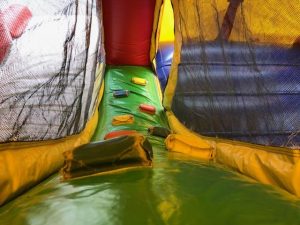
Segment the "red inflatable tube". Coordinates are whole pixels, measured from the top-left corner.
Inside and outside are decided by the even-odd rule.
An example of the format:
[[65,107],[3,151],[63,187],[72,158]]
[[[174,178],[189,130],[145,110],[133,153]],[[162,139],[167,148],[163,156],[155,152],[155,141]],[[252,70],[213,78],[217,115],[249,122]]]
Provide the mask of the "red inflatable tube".
[[8,53],[12,43],[12,38],[8,29],[8,27],[7,27],[3,17],[1,13],[0,16],[0,63],[2,62]]
[[105,135],[104,140],[106,140],[122,136],[126,136],[128,135],[135,134],[138,132],[134,130],[120,130],[118,131],[114,131],[109,133]]
[[106,60],[107,64],[116,65],[129,65],[146,66],[150,64],[150,58],[149,54],[150,48],[155,6],[156,0],[102,0],[104,31],[105,38]]
[[4,19],[12,37],[13,38],[17,38],[21,36],[29,22],[32,17],[32,14],[28,7],[20,5],[15,4],[10,6],[6,9],[5,9],[3,13]]

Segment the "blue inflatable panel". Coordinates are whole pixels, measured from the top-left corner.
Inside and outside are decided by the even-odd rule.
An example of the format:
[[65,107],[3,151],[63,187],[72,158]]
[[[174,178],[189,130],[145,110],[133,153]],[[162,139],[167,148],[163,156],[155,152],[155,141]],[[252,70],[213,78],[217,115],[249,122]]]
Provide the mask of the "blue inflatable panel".
[[230,42],[226,43],[218,42],[210,42],[206,43],[196,43],[186,44],[182,46],[181,57],[181,64],[189,64],[193,63],[200,64],[210,64],[243,65],[248,67],[257,65],[300,65],[300,52],[299,48],[290,48],[275,46],[271,46],[256,45],[248,43],[238,43]]
[[168,79],[170,71],[172,60],[173,59],[174,45],[173,43],[162,43],[164,44],[160,44],[160,46],[156,55],[156,72],[158,76],[162,90],[164,90],[166,86]]
[[189,128],[204,135],[227,138],[266,145],[281,146],[287,146],[291,147],[300,145],[300,50],[270,46],[264,46],[235,43],[204,43],[183,46],[181,56],[181,63],[179,67],[179,76],[172,108],[177,117]]

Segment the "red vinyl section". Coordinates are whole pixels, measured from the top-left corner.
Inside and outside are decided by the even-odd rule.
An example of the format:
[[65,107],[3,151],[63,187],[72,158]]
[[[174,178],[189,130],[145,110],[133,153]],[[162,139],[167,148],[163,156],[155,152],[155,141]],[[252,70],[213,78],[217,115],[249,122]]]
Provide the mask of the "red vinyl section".
[[9,52],[13,39],[20,37],[24,31],[28,23],[32,16],[31,11],[25,6],[24,6],[16,4],[10,6],[2,12],[0,12],[0,64],[4,60]]
[[146,66],[150,64],[150,60],[149,55],[151,40],[155,4],[156,0],[102,0],[105,39],[106,59],[106,64],[117,65],[127,65]]
[[14,4],[16,5],[12,5],[5,10],[3,14],[4,14],[4,18],[7,26],[11,34],[12,38],[17,38],[21,36],[25,29],[28,23],[32,17],[32,14],[28,7],[22,5]]
[[9,30],[5,22],[4,18],[2,14],[0,14],[0,65],[5,58],[8,53],[12,43],[12,38],[10,34]]

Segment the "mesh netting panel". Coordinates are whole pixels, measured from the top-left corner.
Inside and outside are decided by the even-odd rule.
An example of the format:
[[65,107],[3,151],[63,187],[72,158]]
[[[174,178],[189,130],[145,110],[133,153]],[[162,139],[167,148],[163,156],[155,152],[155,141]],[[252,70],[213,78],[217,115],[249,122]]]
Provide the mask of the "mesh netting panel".
[[259,144],[278,146],[300,147],[300,50],[298,40],[300,33],[300,5],[298,1],[280,1],[276,0],[256,1],[245,0],[217,1],[202,1],[198,0],[184,1],[173,1],[177,7],[179,18],[177,22],[182,38],[181,61],[178,70],[178,80],[172,108],[177,117],[189,128],[203,135],[246,141]]
[[100,87],[99,78],[96,72],[97,63],[103,59],[101,40],[101,33],[102,27],[100,7],[95,0],[51,0],[47,1],[37,0],[1,0],[0,7],[0,18],[3,24],[7,23],[6,29],[10,29],[9,23],[4,19],[8,17],[17,22],[17,27],[25,17],[19,12],[7,10],[17,4],[27,8],[32,12],[32,17],[19,37],[13,38],[8,52],[0,63],[0,142],[19,141],[31,141],[55,139],[79,133],[84,128],[86,123],[95,110],[95,104]]

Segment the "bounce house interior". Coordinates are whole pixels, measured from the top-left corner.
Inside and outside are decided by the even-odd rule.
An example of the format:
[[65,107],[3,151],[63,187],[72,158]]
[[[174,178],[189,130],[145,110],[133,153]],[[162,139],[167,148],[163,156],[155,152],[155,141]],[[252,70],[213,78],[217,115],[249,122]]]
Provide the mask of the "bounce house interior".
[[55,0],[0,0],[0,225],[7,225],[143,225],[176,224],[197,225],[300,225],[300,0]]

